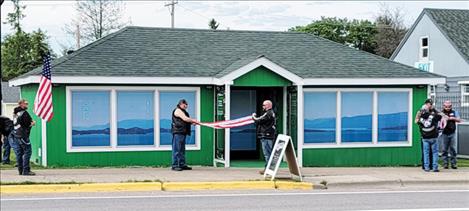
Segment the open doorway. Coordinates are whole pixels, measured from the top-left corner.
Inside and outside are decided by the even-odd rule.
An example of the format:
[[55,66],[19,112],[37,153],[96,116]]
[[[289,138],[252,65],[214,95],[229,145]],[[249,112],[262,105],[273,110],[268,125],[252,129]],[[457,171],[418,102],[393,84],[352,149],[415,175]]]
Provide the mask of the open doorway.
[[[263,113],[262,108],[262,102],[265,100],[271,100],[273,103],[273,109],[276,114],[277,128],[277,132],[282,132],[283,92],[283,87],[236,87],[231,90],[231,119],[234,119],[251,115],[254,112],[259,115]],[[246,166],[261,167],[264,165],[264,161],[260,142],[257,138],[256,133],[256,126],[254,124],[231,129],[230,132],[230,157],[232,164],[231,166]]]

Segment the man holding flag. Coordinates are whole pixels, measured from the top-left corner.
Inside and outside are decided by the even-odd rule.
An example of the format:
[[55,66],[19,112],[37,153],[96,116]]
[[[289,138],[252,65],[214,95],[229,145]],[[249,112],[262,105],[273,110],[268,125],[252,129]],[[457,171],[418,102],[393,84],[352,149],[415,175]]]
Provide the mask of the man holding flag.
[[[31,127],[35,125],[35,123],[27,111],[28,105],[28,101],[23,99],[18,102],[19,106],[14,109],[14,128],[9,137],[9,141],[16,155],[18,170],[20,175],[35,175],[35,173],[31,172],[29,163],[31,155],[31,143],[29,138]],[[50,121],[53,115],[52,92],[50,55],[48,52],[43,58],[43,66],[42,73],[34,104],[34,113],[44,121]]]

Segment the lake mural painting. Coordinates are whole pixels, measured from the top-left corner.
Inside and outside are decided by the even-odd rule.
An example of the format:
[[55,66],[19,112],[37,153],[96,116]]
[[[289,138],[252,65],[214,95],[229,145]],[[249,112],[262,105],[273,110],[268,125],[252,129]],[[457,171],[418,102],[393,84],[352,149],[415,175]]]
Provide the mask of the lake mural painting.
[[[314,92],[305,94],[305,106],[304,137],[305,143],[336,143],[336,106],[322,106],[325,105],[336,105],[337,92]],[[342,105],[341,136],[342,142],[371,142],[372,138],[372,93],[362,93],[350,92],[348,93],[342,93]],[[409,104],[407,92],[378,92],[378,142],[408,141],[408,108]],[[312,118],[315,117],[321,116],[323,118]]]
[[[110,146],[110,91],[72,91],[72,147],[93,146]],[[117,91],[117,146],[126,146],[155,145],[154,110],[154,91]],[[183,98],[187,100],[190,105],[188,111],[192,118],[196,118],[195,114],[196,100],[196,91],[180,92],[165,92],[160,92],[160,138],[159,136],[160,145],[171,145],[172,141],[171,126],[171,115],[178,101]],[[195,144],[196,131],[193,125],[190,131],[192,135],[187,137],[186,144]]]

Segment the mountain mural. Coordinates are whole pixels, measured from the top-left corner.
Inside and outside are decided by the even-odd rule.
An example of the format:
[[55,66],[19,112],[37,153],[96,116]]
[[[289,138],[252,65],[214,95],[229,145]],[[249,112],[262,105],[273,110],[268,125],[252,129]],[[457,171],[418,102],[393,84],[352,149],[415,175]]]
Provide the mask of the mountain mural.
[[[398,129],[407,128],[408,121],[407,116],[408,112],[401,112],[399,113],[394,113],[388,114],[378,115],[378,125],[379,129]],[[305,130],[309,130],[313,131],[316,130],[320,130],[335,129],[336,122],[335,118],[321,118],[319,119],[305,119],[304,126]],[[359,115],[361,116],[347,117],[342,118],[342,126],[346,128],[368,128],[371,126],[372,116],[370,115]]]

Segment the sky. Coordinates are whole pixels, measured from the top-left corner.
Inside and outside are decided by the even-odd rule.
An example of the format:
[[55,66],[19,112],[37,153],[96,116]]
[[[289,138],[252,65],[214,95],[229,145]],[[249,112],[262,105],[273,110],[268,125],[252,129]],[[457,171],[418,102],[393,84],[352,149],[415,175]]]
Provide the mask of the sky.
[[[292,27],[299,25],[306,25],[314,20],[318,20],[321,16],[346,18],[351,19],[366,19],[373,20],[379,12],[380,6],[384,3],[391,8],[398,8],[402,10],[405,16],[404,22],[407,27],[411,26],[423,8],[446,8],[469,9],[469,1],[390,1],[386,2],[372,1],[186,1],[180,0],[175,8],[175,28],[199,28],[204,29],[208,28],[208,21],[214,17],[220,24],[219,29],[285,31]],[[54,51],[58,53],[62,50],[62,46],[75,46],[74,38],[66,34],[63,29],[76,15],[74,8],[74,1],[52,1],[26,0],[21,3],[26,6],[25,17],[22,23],[25,30],[29,32],[40,28],[46,31],[49,36],[49,41]],[[164,6],[168,1],[125,1],[125,10],[123,19],[136,26],[161,27],[170,27],[170,17],[169,8]],[[3,24],[8,13],[13,11],[12,1],[6,0],[1,7],[1,37],[11,32],[10,25]]]

